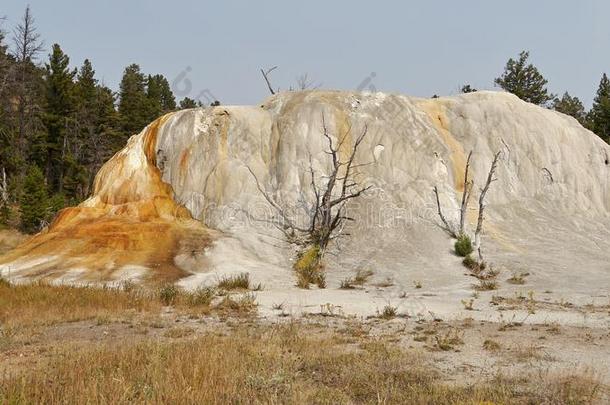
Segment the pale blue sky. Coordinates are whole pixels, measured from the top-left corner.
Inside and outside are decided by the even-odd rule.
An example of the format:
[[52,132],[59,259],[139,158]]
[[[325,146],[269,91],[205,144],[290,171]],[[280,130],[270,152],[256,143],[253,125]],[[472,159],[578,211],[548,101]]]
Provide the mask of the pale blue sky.
[[567,90],[590,105],[602,72],[610,73],[610,2],[603,0],[512,0],[378,1],[275,1],[115,0],[97,1],[71,0],[3,0],[0,13],[8,18],[8,28],[20,18],[26,4],[30,4],[45,44],[59,43],[76,65],[88,57],[105,83],[116,90],[124,67],[132,62],[139,63],[145,73],[163,73],[171,81],[189,66],[188,78],[192,84],[191,97],[206,89],[225,104],[250,104],[259,102],[269,94],[259,73],[259,67],[279,66],[272,76],[275,85],[285,88],[293,84],[297,76],[306,72],[326,88],[355,89],[372,72],[376,73],[373,83],[378,90],[421,96],[454,94],[464,82],[481,89],[493,89],[493,80],[501,71],[507,59],[526,49],[531,52],[531,58],[549,81],[549,88],[557,94]]

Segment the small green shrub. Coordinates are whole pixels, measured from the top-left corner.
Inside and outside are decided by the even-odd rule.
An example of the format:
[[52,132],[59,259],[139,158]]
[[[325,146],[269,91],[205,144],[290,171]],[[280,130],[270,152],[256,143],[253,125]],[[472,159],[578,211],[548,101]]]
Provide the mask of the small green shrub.
[[163,304],[168,306],[174,304],[178,296],[180,291],[178,287],[173,284],[169,283],[164,285],[159,288],[159,299]]
[[456,254],[461,257],[465,257],[473,252],[473,248],[471,240],[469,236],[465,234],[460,234],[454,246]]
[[320,262],[320,251],[319,246],[314,245],[301,254],[293,267],[297,275],[297,286],[300,288],[308,289],[311,284],[316,284],[320,288],[326,288],[326,281],[322,266]]

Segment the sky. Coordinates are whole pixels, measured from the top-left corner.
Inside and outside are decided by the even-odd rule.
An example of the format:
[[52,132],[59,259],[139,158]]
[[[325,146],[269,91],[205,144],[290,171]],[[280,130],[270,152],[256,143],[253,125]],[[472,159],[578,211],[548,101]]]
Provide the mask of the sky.
[[218,99],[224,104],[258,104],[269,94],[260,72],[261,68],[278,67],[269,76],[275,88],[286,89],[295,85],[297,77],[306,73],[321,88],[353,90],[364,87],[389,92],[425,97],[456,94],[465,82],[479,89],[495,89],[493,79],[500,75],[508,58],[517,56],[521,50],[529,50],[531,60],[548,80],[550,92],[562,94],[566,90],[590,106],[603,71],[610,74],[610,2],[606,0],[524,0],[348,1],[287,1],[117,0],[95,1],[71,0],[2,0],[0,16],[6,16],[5,30],[10,30],[22,15],[26,5],[30,5],[39,31],[47,49],[42,61],[53,43],[59,43],[76,67],[86,58],[90,59],[101,81],[117,91],[124,67],[137,62],[145,73],[166,75],[178,99],[186,96],[204,101]]

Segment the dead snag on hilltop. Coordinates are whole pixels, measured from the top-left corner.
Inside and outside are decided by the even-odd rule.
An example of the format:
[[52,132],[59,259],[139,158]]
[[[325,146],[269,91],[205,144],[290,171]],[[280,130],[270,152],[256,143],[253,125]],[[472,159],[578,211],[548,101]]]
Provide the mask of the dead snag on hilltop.
[[330,157],[332,165],[330,173],[326,176],[322,176],[325,181],[318,181],[311,157],[309,156],[310,187],[314,198],[312,205],[306,208],[307,217],[305,226],[298,225],[296,219],[289,214],[289,209],[276,200],[272,195],[265,191],[251,169],[247,168],[255,179],[257,187],[265,199],[275,210],[280,218],[278,227],[284,234],[288,242],[301,246],[301,251],[298,259],[294,266],[299,276],[298,286],[308,288],[310,283],[314,283],[321,287],[326,285],[321,270],[321,260],[325,253],[329,243],[343,234],[342,230],[345,222],[354,220],[346,214],[346,210],[348,202],[363,195],[372,186],[360,186],[355,179],[357,168],[367,164],[354,164],[358,149],[368,132],[367,125],[353,143],[348,156],[342,160],[339,156],[339,152],[351,133],[351,127],[335,141],[329,131],[323,114],[322,119],[322,134],[328,143],[326,152]]
[[273,88],[271,84],[269,79],[269,75],[273,70],[277,69],[277,65],[272,67],[266,70],[260,69],[260,71],[266,83],[269,90],[272,95],[276,94],[276,92]]

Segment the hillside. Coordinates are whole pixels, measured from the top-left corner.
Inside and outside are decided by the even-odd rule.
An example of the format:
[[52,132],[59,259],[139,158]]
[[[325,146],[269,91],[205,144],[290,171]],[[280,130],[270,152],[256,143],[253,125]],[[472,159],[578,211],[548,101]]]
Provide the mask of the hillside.
[[[466,156],[472,151],[471,172],[476,185],[468,218],[470,232],[476,223],[476,202],[495,152],[501,152],[497,175],[488,194],[482,248],[486,260],[500,271],[500,281],[520,272],[528,273],[526,285],[501,285],[500,292],[506,296],[532,291],[549,305],[531,317],[555,317],[566,322],[578,322],[582,316],[550,306],[554,303],[608,305],[610,278],[610,147],[570,117],[523,102],[508,93],[480,92],[431,100],[383,94],[312,91],[280,93],[258,106],[224,106],[184,110],[161,117],[129,140],[128,145],[105,164],[96,177],[93,195],[81,205],[61,211],[47,231],[40,233],[0,259],[2,275],[16,281],[40,277],[61,282],[118,282],[127,278],[142,282],[173,281],[185,287],[216,283],[221,276],[246,272],[265,289],[257,295],[263,311],[272,312],[272,304],[283,301],[292,312],[320,311],[320,305],[329,303],[337,312],[371,314],[390,302],[406,314],[452,314],[463,311],[460,302],[472,295],[472,279],[452,251],[452,240],[440,227],[432,188],[437,185],[446,215],[455,222],[458,218]],[[304,220],[302,205],[312,204],[310,165],[319,181],[329,172],[330,162],[322,132],[322,119],[335,140],[348,134],[341,153],[347,154],[356,135],[368,131],[357,153],[357,183],[374,187],[347,208],[354,219],[326,257],[327,289],[298,290],[291,267],[296,253],[273,224],[276,213],[257,188],[253,172],[262,186]],[[364,289],[338,290],[341,281],[361,269],[374,272]],[[495,316],[487,306],[476,314],[481,317]]]

